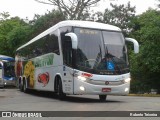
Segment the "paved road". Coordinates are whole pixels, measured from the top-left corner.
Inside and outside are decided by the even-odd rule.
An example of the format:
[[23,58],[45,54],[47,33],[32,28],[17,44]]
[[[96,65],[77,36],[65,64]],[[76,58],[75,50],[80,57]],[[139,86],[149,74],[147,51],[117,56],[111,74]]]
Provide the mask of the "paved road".
[[[143,97],[123,96],[108,96],[106,102],[100,102],[98,96],[91,95],[71,96],[67,96],[65,100],[59,100],[57,96],[52,93],[48,92],[41,92],[23,93],[16,89],[6,88],[8,89],[0,89],[0,111],[51,111],[160,111],[160,97]],[[98,118],[101,119],[107,119],[105,118]],[[132,118],[132,120],[135,120],[135,118]],[[71,119],[67,118],[65,118],[69,120]],[[114,118],[110,118],[111,120]]]

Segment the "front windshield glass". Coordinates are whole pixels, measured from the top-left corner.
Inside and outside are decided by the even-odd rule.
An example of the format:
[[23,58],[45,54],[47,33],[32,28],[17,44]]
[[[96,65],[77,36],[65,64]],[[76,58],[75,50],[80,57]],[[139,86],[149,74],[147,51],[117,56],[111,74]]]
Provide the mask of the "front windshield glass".
[[14,72],[15,74],[14,69],[14,62],[4,62],[4,77],[14,77],[15,76]]
[[121,33],[119,32],[113,32],[98,30],[82,28],[75,28],[74,31],[76,34],[78,38],[78,47],[77,54],[76,59],[77,57],[76,64],[77,69],[78,69],[82,71],[89,72],[95,74],[100,74],[104,75],[113,74],[122,74],[129,72],[128,66],[127,62],[125,45],[123,37]]

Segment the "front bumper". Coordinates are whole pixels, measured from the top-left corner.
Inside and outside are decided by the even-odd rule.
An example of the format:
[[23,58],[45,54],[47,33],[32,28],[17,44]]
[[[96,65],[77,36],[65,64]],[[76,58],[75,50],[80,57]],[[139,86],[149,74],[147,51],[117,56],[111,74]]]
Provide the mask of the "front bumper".
[[4,80],[3,83],[5,86],[15,86],[16,84],[15,80]]
[[[121,81],[118,81],[114,83],[115,82],[110,82],[112,83],[107,85],[103,84],[100,84],[100,83],[96,85],[96,84],[89,83],[78,80],[75,80],[74,83],[74,94],[87,94],[102,95],[127,95],[129,93],[130,87],[130,82],[124,83],[121,84]],[[105,82],[104,80],[103,82]]]

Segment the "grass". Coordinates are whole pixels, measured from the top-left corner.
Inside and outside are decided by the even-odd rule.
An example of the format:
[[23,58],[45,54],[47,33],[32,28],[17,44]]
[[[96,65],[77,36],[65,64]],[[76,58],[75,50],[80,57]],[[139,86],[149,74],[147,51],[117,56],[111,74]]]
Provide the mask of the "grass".
[[160,97],[160,94],[128,94],[128,96],[136,96],[149,97]]

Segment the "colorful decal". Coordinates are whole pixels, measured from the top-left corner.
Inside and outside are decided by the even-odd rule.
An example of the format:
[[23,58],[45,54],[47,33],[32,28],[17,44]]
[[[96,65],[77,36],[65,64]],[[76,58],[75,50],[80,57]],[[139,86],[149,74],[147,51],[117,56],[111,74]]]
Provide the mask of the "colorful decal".
[[34,62],[35,66],[35,68],[39,67],[43,67],[51,65],[53,65],[54,54],[50,54],[42,57],[39,57],[35,58]]
[[26,76],[27,80],[28,83],[30,88],[33,88],[34,86],[34,76],[35,68],[32,61],[28,61],[24,68],[24,75]]
[[15,73],[17,77],[20,76],[21,76],[22,72],[22,64],[23,64],[21,59],[19,55],[16,55],[15,60]]
[[47,72],[45,73],[39,74],[38,77],[38,82],[43,84],[43,88],[44,87],[48,84],[50,77],[49,78],[49,73]]

